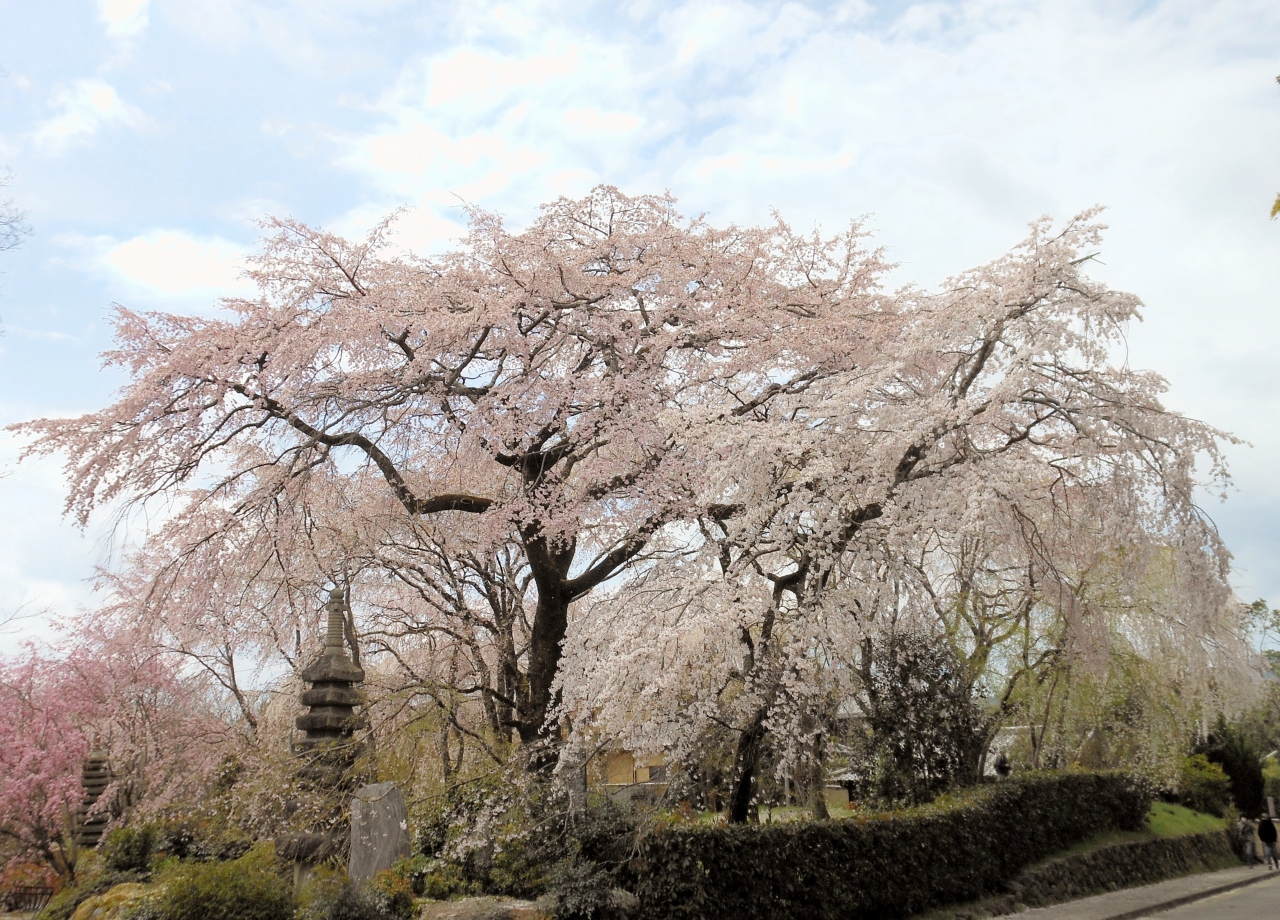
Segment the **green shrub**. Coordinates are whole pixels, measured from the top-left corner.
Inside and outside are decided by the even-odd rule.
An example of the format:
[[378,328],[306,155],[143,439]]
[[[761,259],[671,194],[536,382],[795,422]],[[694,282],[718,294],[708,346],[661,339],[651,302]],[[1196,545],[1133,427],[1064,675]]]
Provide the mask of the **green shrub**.
[[343,888],[327,906],[327,910],[323,915],[326,920],[407,920],[412,914],[412,899],[407,900],[407,910],[404,905],[398,905],[393,912],[388,906],[385,899],[376,891],[356,885],[350,885]]
[[41,920],[68,920],[79,906],[89,898],[104,894],[115,886],[131,882],[142,882],[147,880],[147,875],[139,871],[121,872],[105,869],[100,862],[96,866],[90,863],[78,874],[75,884],[63,886],[38,915]]
[[295,891],[296,903],[294,920],[327,920],[331,907],[349,883],[347,878],[346,867],[337,865],[336,861],[329,861],[314,867],[303,877],[301,886]]
[[405,866],[405,873],[415,894],[434,900],[446,900],[479,892],[479,886],[466,878],[460,867],[440,860],[424,857],[416,857],[399,865]]
[[146,872],[149,868],[156,837],[155,830],[150,824],[139,827],[121,827],[110,831],[99,846],[103,864],[109,870],[119,872]]
[[150,907],[156,920],[291,920],[294,906],[291,886],[278,872],[273,851],[269,845],[254,849],[239,859],[228,862],[189,863],[176,866],[164,880],[162,891]]
[[561,790],[549,784],[531,786],[516,808],[510,809],[494,838],[492,855],[483,874],[478,871],[474,860],[470,874],[490,893],[535,899],[555,888],[551,871],[567,862],[588,863],[612,877],[630,856],[639,820],[637,812],[606,797],[592,797],[583,811],[574,810]]
[[932,800],[947,787],[976,780],[975,769],[983,743],[982,717],[975,703],[969,671],[950,648],[923,634],[899,631],[870,646],[867,727],[870,731],[858,770],[866,777],[863,791],[882,801],[921,804]]
[[1183,759],[1179,777],[1179,797],[1184,805],[1194,810],[1221,817],[1232,802],[1230,779],[1219,765],[1211,762],[1204,754],[1196,754]]
[[394,920],[410,920],[413,914],[413,889],[410,880],[394,870],[384,870],[377,873],[368,888],[381,912]]
[[448,833],[453,822],[449,809],[438,804],[416,815],[416,829],[414,835],[414,852],[427,857],[439,857],[448,840]]
[[590,860],[565,860],[552,869],[549,879],[549,886],[553,894],[553,915],[556,920],[595,920],[608,912],[610,905],[610,893],[614,886],[612,875]]
[[245,855],[253,845],[249,840],[220,831],[194,820],[186,818],[175,818],[155,824],[155,837],[152,855],[161,854],[182,859],[201,861],[231,861]]
[[40,920],[69,920],[79,906],[99,894],[104,894],[120,883],[119,875],[114,873],[83,875],[72,885],[66,885],[54,896],[40,913]]
[[1142,781],[1120,774],[1063,773],[1025,776],[982,788],[952,804],[873,818],[754,826],[669,827],[646,837],[628,876],[629,885],[640,898],[642,917],[684,920],[738,916],[768,920],[800,917],[835,920],[900,916],[993,893],[1027,865],[1104,831],[1141,829],[1152,797]]

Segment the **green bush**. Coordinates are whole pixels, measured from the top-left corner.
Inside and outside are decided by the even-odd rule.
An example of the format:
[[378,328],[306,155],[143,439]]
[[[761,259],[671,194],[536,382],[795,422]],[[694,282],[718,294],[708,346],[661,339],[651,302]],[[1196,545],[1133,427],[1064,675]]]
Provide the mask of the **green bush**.
[[982,788],[957,804],[869,818],[756,826],[668,827],[645,838],[627,880],[639,898],[644,919],[699,920],[729,916],[784,920],[802,916],[819,920],[896,917],[993,893],[1027,865],[1106,830],[1139,830],[1144,824],[1152,794],[1142,781],[1122,774],[1063,773],[1025,776]]
[[88,898],[103,894],[118,885],[132,882],[143,883],[150,879],[147,873],[136,871],[120,872],[106,867],[99,853],[94,850],[81,855],[74,882],[65,883],[38,915],[41,920],[68,920],[79,906]]
[[865,775],[864,791],[882,801],[921,804],[932,800],[947,787],[976,780],[975,769],[984,738],[982,717],[975,703],[968,669],[950,648],[925,635],[899,631],[870,646],[867,725],[870,732],[858,772]]
[[478,892],[478,886],[466,878],[460,867],[438,859],[422,856],[415,856],[397,863],[393,869],[409,881],[414,894],[434,900],[446,900]]
[[156,838],[155,829],[148,824],[141,827],[121,827],[110,831],[103,840],[99,847],[104,866],[110,871],[123,872],[145,872],[149,869],[150,861]]
[[[479,860],[473,860],[467,871],[488,893],[535,899],[554,889],[553,873],[571,863],[580,863],[612,878],[631,855],[639,819],[634,809],[605,797],[591,797],[583,811],[573,810],[562,791],[549,784],[530,785],[517,807],[508,811],[494,838],[492,855],[481,872]],[[561,874],[556,877],[571,878],[573,873]]]
[[166,820],[155,825],[153,855],[163,854],[168,856],[199,861],[229,861],[237,859],[246,854],[252,845],[250,841],[242,837],[230,835],[225,831],[212,828],[201,822],[182,817]]
[[394,920],[409,920],[413,915],[413,899],[414,893],[411,881],[394,870],[384,870],[377,873],[368,888],[381,912]]
[[611,905],[610,894],[614,884],[611,874],[601,869],[599,865],[589,860],[566,860],[552,869],[549,880],[553,901],[553,915],[556,920],[595,920],[608,913]]
[[326,911],[323,915],[326,920],[408,920],[412,915],[412,898],[397,898],[394,904],[390,903],[384,893],[372,888],[366,888],[356,885],[350,885],[343,888],[333,900],[328,903]]
[[431,808],[425,810],[416,816],[416,830],[414,836],[414,851],[426,857],[439,857],[448,840],[448,833],[454,822],[449,809],[437,803]]
[[1184,758],[1180,769],[1179,782],[1179,798],[1184,805],[1194,810],[1221,817],[1232,803],[1231,784],[1229,777],[1218,764],[1212,763],[1203,753]]
[[76,884],[64,886],[50,901],[38,915],[39,920],[69,920],[81,904],[88,899],[105,893],[117,885],[132,882],[143,882],[146,878],[142,873],[134,872],[121,873],[112,871],[83,874],[77,879]]
[[278,872],[273,851],[267,846],[255,848],[239,859],[228,862],[192,863],[176,865],[168,876],[156,900],[149,907],[149,914],[157,920],[291,920],[294,906],[291,885]]

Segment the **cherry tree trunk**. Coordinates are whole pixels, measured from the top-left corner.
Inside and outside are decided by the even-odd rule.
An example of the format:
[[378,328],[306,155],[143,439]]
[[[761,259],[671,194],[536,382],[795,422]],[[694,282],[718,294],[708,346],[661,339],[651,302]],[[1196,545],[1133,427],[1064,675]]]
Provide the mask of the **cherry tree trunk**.
[[826,820],[830,817],[826,798],[825,785],[825,770],[820,756],[815,758],[808,771],[809,775],[808,779],[809,805],[812,816],[815,820]]
[[729,797],[729,824],[746,824],[750,816],[756,784],[756,777],[765,731],[764,724],[765,714],[762,710],[752,721],[751,725],[741,734],[736,747],[732,786]]
[[528,654],[528,685],[529,689],[527,711],[521,714],[519,725],[520,740],[526,745],[542,741],[554,740],[554,726],[547,726],[547,717],[552,704],[552,688],[562,654],[562,644],[567,628],[569,600],[560,594],[540,591],[531,630]]

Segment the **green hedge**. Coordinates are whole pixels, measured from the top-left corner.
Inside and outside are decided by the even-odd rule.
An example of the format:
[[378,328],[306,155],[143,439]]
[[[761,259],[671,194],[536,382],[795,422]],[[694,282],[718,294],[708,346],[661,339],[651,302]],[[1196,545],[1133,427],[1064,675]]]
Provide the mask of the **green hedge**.
[[899,917],[997,892],[1024,867],[1106,830],[1135,830],[1143,827],[1151,798],[1144,783],[1123,774],[1063,773],[1024,777],[997,784],[955,807],[873,818],[730,827],[673,827],[654,833],[643,842],[630,879],[645,920],[700,920],[730,916],[751,920],[791,920],[800,916],[822,920]]
[[1046,862],[1025,872],[1007,886],[1015,900],[1028,906],[1046,905],[1128,887],[1153,883],[1189,874],[1241,865],[1233,850],[1227,830],[1206,833],[1122,843]]
[[1240,866],[1240,860],[1233,850],[1230,837],[1225,830],[1198,834],[1151,839],[1107,846],[1079,854],[1049,860],[1026,870],[1005,885],[1007,893],[953,909],[931,913],[928,920],[975,920],[979,918],[1002,917],[1028,907],[1040,907],[1134,886],[1149,884],[1190,874]]

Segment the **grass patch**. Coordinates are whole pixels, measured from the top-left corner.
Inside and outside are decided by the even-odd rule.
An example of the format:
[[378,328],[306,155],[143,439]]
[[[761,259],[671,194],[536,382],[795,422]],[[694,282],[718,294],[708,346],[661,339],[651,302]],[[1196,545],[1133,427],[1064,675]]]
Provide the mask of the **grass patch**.
[[1225,829],[1228,823],[1225,819],[1192,810],[1180,805],[1162,802],[1153,802],[1148,817],[1148,829],[1152,836],[1161,837],[1179,836]]

